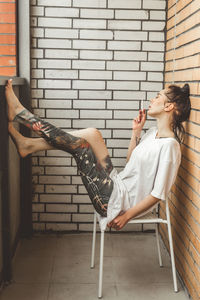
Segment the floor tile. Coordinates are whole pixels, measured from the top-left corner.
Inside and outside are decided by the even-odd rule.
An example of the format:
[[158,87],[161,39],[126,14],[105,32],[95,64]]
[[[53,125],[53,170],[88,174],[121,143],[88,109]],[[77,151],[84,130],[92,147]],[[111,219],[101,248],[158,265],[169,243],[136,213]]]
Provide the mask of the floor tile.
[[[93,284],[89,283],[87,284],[52,284],[50,288],[48,300],[94,300],[98,299],[98,288],[96,284]],[[105,284],[104,286],[103,293],[103,299],[106,300],[116,300],[117,294],[115,285],[109,285]]]
[[27,284],[22,284],[12,283],[4,289],[0,295],[0,300],[47,300],[48,294],[49,284],[33,284],[35,283]]
[[[98,281],[99,265],[99,258],[96,259],[95,268],[93,269],[90,268],[90,261],[91,257],[84,255],[76,255],[74,256],[66,256],[65,258],[61,257],[55,257],[52,274],[51,282],[56,283],[95,283]],[[104,257],[104,278],[105,282],[110,283],[115,283],[115,279],[116,280],[112,263],[112,259],[109,257]]]
[[137,300],[170,300],[188,300],[188,299],[184,292],[182,288],[180,288],[179,292],[175,293],[173,289],[173,286],[164,284],[146,284],[145,279],[144,280],[143,284],[138,284],[122,285],[118,284],[117,287],[117,299],[130,300],[130,299]]
[[47,283],[50,281],[51,271],[52,273],[53,258],[36,258],[38,257],[27,258],[23,259],[21,256],[20,258],[16,258],[16,260],[13,267],[13,278],[15,282],[20,283],[31,283],[29,282],[36,283]]

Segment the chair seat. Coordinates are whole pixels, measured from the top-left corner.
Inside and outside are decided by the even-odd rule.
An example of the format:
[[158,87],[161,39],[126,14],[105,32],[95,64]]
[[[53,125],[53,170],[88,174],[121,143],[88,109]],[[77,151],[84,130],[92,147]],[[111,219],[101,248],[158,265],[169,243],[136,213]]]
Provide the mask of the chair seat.
[[141,223],[165,223],[166,225],[167,221],[167,220],[160,218],[158,218],[156,211],[151,211],[146,214],[140,217],[136,218],[130,220],[129,223],[133,224],[136,223],[136,224]]

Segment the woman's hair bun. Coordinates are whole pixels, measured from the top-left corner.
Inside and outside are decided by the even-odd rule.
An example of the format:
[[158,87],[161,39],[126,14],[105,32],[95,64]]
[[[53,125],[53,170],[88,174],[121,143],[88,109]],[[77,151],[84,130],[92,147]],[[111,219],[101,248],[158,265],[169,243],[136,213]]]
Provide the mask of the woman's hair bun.
[[190,88],[188,84],[187,83],[185,84],[184,85],[181,89],[182,93],[183,92],[188,98],[190,94]]

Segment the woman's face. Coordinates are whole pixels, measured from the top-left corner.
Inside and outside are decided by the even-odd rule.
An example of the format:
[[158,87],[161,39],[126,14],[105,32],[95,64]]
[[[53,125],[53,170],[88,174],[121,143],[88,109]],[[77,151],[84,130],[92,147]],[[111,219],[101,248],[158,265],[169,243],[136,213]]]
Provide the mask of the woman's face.
[[148,112],[147,112],[149,116],[157,118],[155,117],[157,117],[165,112],[166,105],[168,101],[169,100],[165,94],[168,91],[165,89],[159,92],[156,97],[150,100],[150,103]]

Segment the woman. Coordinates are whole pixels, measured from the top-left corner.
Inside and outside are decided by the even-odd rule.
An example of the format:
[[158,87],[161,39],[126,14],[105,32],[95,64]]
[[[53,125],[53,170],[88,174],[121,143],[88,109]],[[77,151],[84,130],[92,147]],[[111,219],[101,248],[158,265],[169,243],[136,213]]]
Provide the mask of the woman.
[[[88,192],[90,198],[96,210],[99,214],[101,228],[105,229],[106,225],[119,231],[132,218],[139,216],[156,205],[158,201],[165,200],[175,180],[181,159],[180,144],[183,138],[184,129],[181,123],[188,119],[190,111],[189,87],[186,83],[183,88],[173,85],[159,92],[155,98],[151,100],[148,112],[149,116],[156,118],[157,122],[157,128],[152,128],[140,139],[141,132],[146,120],[145,110],[139,112],[139,116],[133,120],[133,129],[127,156],[127,163],[123,171],[119,173],[113,167],[106,146],[100,133],[97,129],[91,128],[84,129],[68,133],[54,126],[35,116],[23,107],[15,95],[12,88],[12,80],[9,80],[6,86],[6,96],[8,107],[9,132],[18,149],[19,154],[23,157],[34,152],[42,150],[59,149],[71,153],[75,159],[83,182]],[[12,125],[11,121],[18,121],[36,132],[42,138],[24,138]]]

